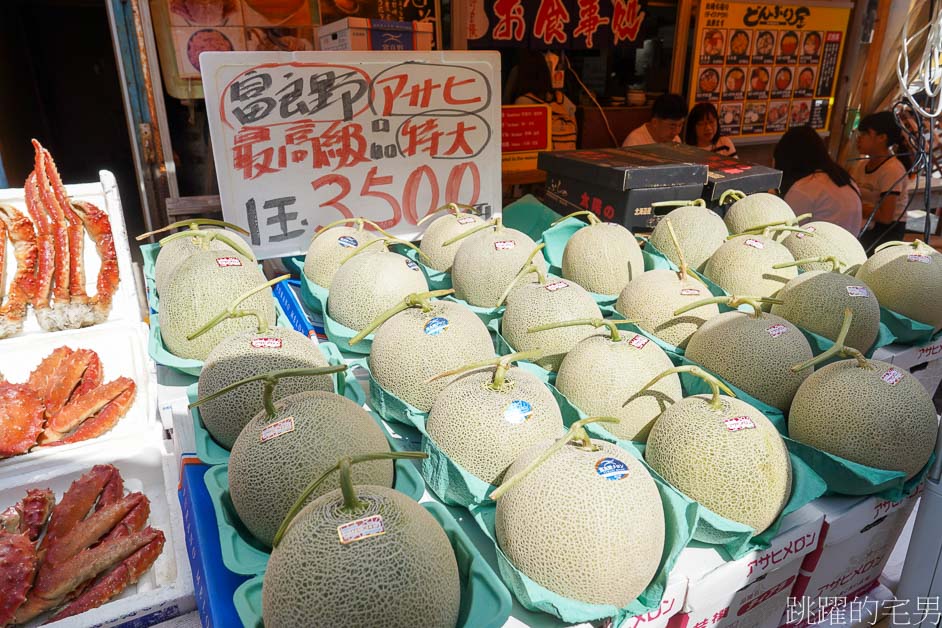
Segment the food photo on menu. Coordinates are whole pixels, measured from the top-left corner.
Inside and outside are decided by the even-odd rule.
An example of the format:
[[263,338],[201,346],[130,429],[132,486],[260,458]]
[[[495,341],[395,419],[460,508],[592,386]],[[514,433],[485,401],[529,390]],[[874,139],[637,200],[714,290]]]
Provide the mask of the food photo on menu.
[[778,53],[776,57],[776,63],[783,64],[792,64],[797,63],[797,55],[799,43],[798,34],[794,31],[787,31],[781,35],[779,40]]
[[763,100],[768,99],[769,95],[770,71],[770,67],[753,67],[750,72],[749,95],[749,99],[759,99]]
[[730,36],[727,58],[727,63],[740,64],[747,63],[748,59],[750,39],[749,32],[742,30],[737,30]]
[[740,68],[731,68],[726,71],[724,82],[723,100],[742,100],[744,97],[745,77],[745,72]]
[[816,68],[811,66],[799,68],[794,92],[796,97],[809,97],[813,95],[815,84]]
[[776,67],[773,74],[772,98],[791,98],[793,75],[793,70],[788,67]]
[[720,76],[718,70],[711,68],[700,70],[697,87],[697,100],[715,98],[719,89],[720,81]]
[[762,133],[764,129],[766,116],[767,103],[763,102],[752,103],[747,101],[744,108],[742,134],[753,133]]
[[810,101],[793,101],[791,105],[790,126],[804,126],[809,123],[811,110]]
[[789,101],[773,101],[769,103],[767,111],[766,128],[766,132],[780,131],[784,130],[788,121],[789,109]]
[[725,48],[725,36],[723,31],[717,30],[707,30],[704,34],[701,51],[701,64],[722,65],[723,59]]
[[755,34],[755,41],[754,45],[752,63],[757,64],[771,64],[774,60],[774,52],[776,41],[776,32],[765,30]]
[[173,34],[175,41],[177,53],[178,70],[181,78],[200,78],[200,62],[199,57],[202,52],[215,51],[229,51],[246,49],[243,28],[223,27],[219,28],[175,28]]
[[812,63],[817,62],[820,57],[820,51],[822,43],[822,33],[815,31],[805,33],[802,46],[801,59],[801,63]]
[[721,131],[727,135],[739,135],[742,119],[742,103],[725,103],[720,105],[719,112]]

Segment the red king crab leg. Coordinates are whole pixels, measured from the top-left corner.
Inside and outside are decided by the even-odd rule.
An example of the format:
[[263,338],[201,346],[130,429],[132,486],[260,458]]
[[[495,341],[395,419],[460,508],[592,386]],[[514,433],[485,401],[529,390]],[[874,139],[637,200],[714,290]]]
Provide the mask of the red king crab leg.
[[[42,148],[47,178],[59,207],[63,210],[68,222],[68,239],[70,268],[69,283],[69,289],[72,301],[82,302],[86,297],[83,253],[84,243],[84,232],[82,222],[73,210],[64,186],[51,155],[48,150]],[[34,141],[34,145],[38,146],[38,142]]]
[[101,263],[97,279],[96,294],[89,299],[91,310],[86,316],[86,324],[97,324],[105,321],[110,311],[113,296],[119,283],[119,270],[113,235],[107,214],[92,203],[81,201],[76,201],[72,205],[74,211],[79,217],[92,240],[95,244]]
[[70,276],[68,225],[65,215],[65,210],[61,207],[49,181],[47,165],[44,150],[37,140],[32,140],[35,151],[35,166],[36,184],[39,194],[40,203],[49,217],[49,225],[55,247],[53,297],[54,305],[63,302],[68,302],[70,298],[69,284]]
[[28,211],[33,221],[37,235],[36,240],[38,252],[36,287],[34,294],[33,305],[37,310],[48,309],[55,262],[55,256],[48,216],[40,201],[35,171],[27,177],[25,185],[25,199]]
[[[27,313],[28,304],[33,300],[37,284],[36,270],[37,254],[36,238],[31,221],[12,206],[0,204],[0,232],[6,232],[14,246],[14,255],[18,265],[11,283],[7,301],[0,308],[0,339],[20,332]],[[4,238],[0,236],[0,279],[3,275],[5,247]]]

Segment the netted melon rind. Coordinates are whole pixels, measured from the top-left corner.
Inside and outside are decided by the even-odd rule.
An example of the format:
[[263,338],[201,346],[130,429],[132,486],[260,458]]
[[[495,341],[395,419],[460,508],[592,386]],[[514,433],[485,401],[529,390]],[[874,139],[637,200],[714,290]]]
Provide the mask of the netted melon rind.
[[[797,441],[861,464],[881,469],[904,471],[910,479],[919,472],[929,459],[936,441],[937,423],[935,409],[931,398],[921,383],[905,370],[877,360],[869,360],[872,369],[859,368],[855,360],[841,360],[821,367],[806,379],[795,396],[789,415],[789,436]],[[888,383],[884,379],[897,380],[895,384]]]
[[[155,287],[158,294],[162,294],[168,286],[170,280],[177,269],[190,255],[203,251],[202,244],[204,238],[198,237],[180,238],[160,246],[154,269]],[[251,246],[241,238],[238,234],[228,230],[207,228],[198,230],[204,233],[220,233],[242,245],[246,251],[252,251]],[[208,242],[207,250],[220,251],[233,251],[229,245],[218,239],[213,239]]]
[[[460,583],[457,562],[447,536],[436,520],[421,506],[400,493],[383,487],[358,485],[356,489],[358,499],[365,503],[363,509],[351,515],[340,510],[344,502],[338,489],[311,503],[298,514],[268,563],[262,594],[262,606],[265,625],[273,628],[305,626],[328,628],[339,626],[382,626],[392,628],[411,628],[418,626],[455,627],[460,606]],[[381,516],[385,533],[340,545],[337,526],[375,515]]]
[[[732,204],[725,213],[724,221],[731,234],[736,234],[761,225],[782,221],[792,221],[797,217],[791,207],[781,198],[772,194],[761,192],[748,195]],[[789,232],[783,232],[776,235],[777,240],[786,238]]]
[[[326,289],[330,289],[335,274],[345,259],[358,249],[378,238],[378,236],[364,228],[359,229],[354,226],[339,225],[329,229],[312,241],[306,253],[303,273],[312,282]],[[340,244],[343,237],[344,244]]]
[[442,245],[447,241],[463,233],[479,226],[484,222],[481,218],[475,215],[463,214],[459,216],[449,213],[434,220],[428,227],[422,237],[419,249],[429,257],[428,266],[436,270],[449,273],[460,245],[457,243],[447,246]]
[[[702,504],[715,513],[753,528],[758,535],[776,520],[790,497],[792,477],[790,459],[783,440],[774,426],[761,412],[741,400],[722,396],[723,409],[715,412],[708,407],[709,395],[698,395],[684,399],[670,408],[658,419],[648,438],[645,458],[652,468],[668,482],[689,497]],[[752,422],[753,428],[742,428],[745,420]]]
[[644,260],[639,246],[633,234],[621,224],[608,222],[589,225],[578,230],[570,237],[563,251],[562,274],[564,278],[574,281],[588,291],[598,294],[616,296],[628,282],[640,276],[644,271]]
[[[310,483],[322,475],[342,457],[389,451],[389,445],[382,430],[369,414],[354,402],[333,393],[316,391],[297,394],[277,402],[278,414],[272,419],[261,413],[246,425],[233,446],[229,462],[229,483],[232,502],[241,520],[255,537],[269,546],[293,503]],[[352,470],[355,483],[393,486],[393,463],[389,459],[356,464]],[[261,443],[262,431],[270,425],[289,416],[294,418],[294,430]],[[314,499],[340,486],[337,473],[327,478],[310,499]]]
[[[901,245],[887,248],[877,252],[857,270],[856,277],[866,283],[873,291],[882,306],[918,321],[934,327],[934,333],[942,329],[942,254],[927,246],[912,247]],[[910,256],[920,256],[914,261],[910,261]],[[930,263],[924,263],[927,258]]]
[[650,242],[662,253],[676,265],[680,266],[680,260],[670,235],[667,223],[669,221],[674,230],[689,267],[701,272],[711,255],[725,242],[729,232],[725,223],[719,215],[706,207],[696,206],[685,206],[673,210],[664,216],[655,227],[650,237]]
[[[811,232],[813,234],[789,233],[782,243],[793,255],[796,260],[833,255],[846,266],[841,268],[841,272],[853,272],[868,259],[865,250],[855,235],[835,224],[822,221],[801,224],[801,228]],[[827,262],[816,262],[808,264],[804,264],[799,267],[802,271],[818,270],[831,271],[831,264]]]
[[[729,294],[759,297],[773,297],[790,280],[799,274],[796,266],[779,269],[772,268],[775,264],[794,262],[794,257],[782,244],[764,236],[744,235],[730,239],[715,252],[705,266],[704,275]],[[760,243],[761,249],[749,245],[750,241]],[[768,310],[768,305],[762,308]]]
[[[455,297],[477,307],[496,307],[499,299],[524,266],[527,259],[537,246],[528,235],[514,229],[503,227],[498,230],[492,229],[485,229],[449,246],[458,246],[452,269],[452,280],[455,291]],[[546,273],[546,262],[538,252],[532,261],[541,272]],[[506,249],[495,248],[496,242],[513,242],[512,248]]]
[[[530,473],[498,500],[495,519],[496,538],[501,549],[514,566],[538,584],[560,595],[587,603],[625,607],[644,590],[656,574],[663,553],[665,534],[664,512],[656,484],[642,463],[614,444],[592,439],[598,451],[590,452],[568,445]],[[551,445],[553,441],[544,441],[524,452],[505,474],[508,478],[525,468]],[[615,458],[627,468],[627,474],[619,480],[608,480],[597,473],[596,464],[604,458]],[[542,521],[552,521],[553,525],[541,525]]]

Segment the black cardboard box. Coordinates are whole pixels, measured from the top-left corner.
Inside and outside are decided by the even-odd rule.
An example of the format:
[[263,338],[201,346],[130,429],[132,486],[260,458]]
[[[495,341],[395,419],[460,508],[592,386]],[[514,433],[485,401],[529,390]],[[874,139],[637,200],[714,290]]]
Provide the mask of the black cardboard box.
[[644,150],[652,147],[632,147],[565,151],[541,152],[538,157],[538,168],[552,174],[592,182],[598,185],[618,191],[630,190],[639,188],[668,187],[676,185],[706,184],[708,169],[704,163],[687,163],[670,155],[660,155],[654,151]]

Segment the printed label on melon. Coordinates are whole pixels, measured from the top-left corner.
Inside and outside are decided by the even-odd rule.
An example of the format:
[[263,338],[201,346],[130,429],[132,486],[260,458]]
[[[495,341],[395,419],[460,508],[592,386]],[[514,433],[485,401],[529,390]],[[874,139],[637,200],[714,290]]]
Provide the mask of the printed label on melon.
[[514,400],[508,404],[504,411],[504,421],[513,425],[518,425],[524,423],[532,417],[533,411],[532,404],[524,400]]
[[457,219],[457,223],[461,225],[464,225],[469,224],[475,222],[475,218],[471,216],[464,216]]
[[405,262],[407,267],[412,270],[415,271],[419,271],[420,269],[419,265],[415,262],[409,259],[406,259]]
[[[794,236],[798,239],[802,239],[807,236],[805,235],[811,235],[804,233],[800,232],[796,232]],[[816,228],[812,226],[807,226],[809,227],[805,227],[805,230],[812,233],[816,231]]]
[[550,292],[555,292],[559,290],[570,286],[566,281],[554,281],[556,282],[549,283],[544,286],[545,289]]
[[344,248],[356,248],[359,244],[356,238],[348,235],[344,235],[337,238],[338,245]]
[[732,432],[741,431],[749,429],[755,429],[755,424],[752,419],[746,416],[740,416],[738,417],[724,419],[724,424],[727,430]]
[[337,529],[340,543],[346,545],[354,542],[381,535],[385,533],[385,528],[382,516],[377,514],[352,521],[338,526]]
[[847,286],[846,289],[849,296],[854,297],[870,297],[870,292],[868,288],[864,286],[855,286]]
[[278,338],[265,337],[263,338],[255,338],[250,341],[250,345],[252,348],[263,349],[261,348],[270,349],[281,349],[283,345],[282,339]]
[[699,289],[695,288],[683,288],[679,293],[683,296],[699,296],[701,293]]
[[605,457],[597,461],[595,465],[596,473],[604,479],[614,481],[623,479],[628,476],[628,466],[622,461],[613,457]]
[[423,330],[426,335],[435,336],[439,335],[447,329],[449,325],[448,319],[441,317],[434,317],[426,323]]
[[241,267],[242,263],[240,259],[236,257],[227,256],[225,257],[220,257],[216,258],[216,262],[217,266],[225,268],[226,267]]
[[494,248],[499,251],[511,250],[515,248],[516,242],[513,240],[501,240],[494,242]]
[[759,240],[754,239],[750,239],[745,240],[744,245],[760,250],[764,249],[764,243]]
[[261,430],[260,441],[263,443],[272,440],[290,432],[294,431],[294,420],[293,415],[270,424]]
[[640,335],[636,335],[629,341],[629,345],[638,349],[642,349],[649,343],[649,339]]
[[932,262],[930,255],[920,254],[911,254],[906,257],[909,262],[917,262],[927,264],[931,264]]
[[788,328],[782,324],[773,324],[767,328],[767,331],[772,338],[776,338],[788,332]]
[[903,376],[902,372],[894,368],[890,368],[885,372],[881,378],[884,382],[894,387],[898,382],[902,380]]

